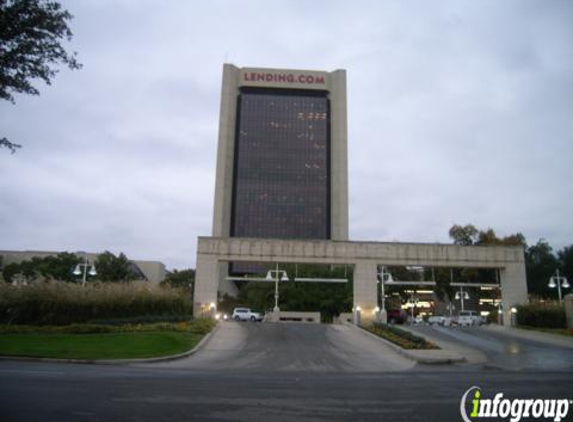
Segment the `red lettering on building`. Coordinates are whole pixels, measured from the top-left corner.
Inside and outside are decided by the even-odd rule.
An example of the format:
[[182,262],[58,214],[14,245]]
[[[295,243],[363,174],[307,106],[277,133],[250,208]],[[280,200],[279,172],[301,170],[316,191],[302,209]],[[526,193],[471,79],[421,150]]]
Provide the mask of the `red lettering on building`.
[[243,75],[244,81],[251,82],[268,82],[291,83],[309,84],[318,85],[325,85],[325,76],[318,76],[303,74],[294,75],[296,74],[274,73],[268,73],[246,72]]

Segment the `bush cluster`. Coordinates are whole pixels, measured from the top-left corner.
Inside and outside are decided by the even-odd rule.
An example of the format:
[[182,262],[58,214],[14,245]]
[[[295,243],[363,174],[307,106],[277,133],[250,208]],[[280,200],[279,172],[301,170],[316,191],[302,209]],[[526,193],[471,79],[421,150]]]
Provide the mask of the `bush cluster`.
[[145,283],[99,283],[89,284],[84,287],[78,284],[59,282],[37,282],[27,286],[13,286],[6,283],[0,283],[0,323],[7,324],[56,325],[67,325],[77,323],[83,323],[95,320],[105,320],[143,316],[184,315],[190,317],[192,313],[192,300],[181,291],[173,288],[156,286]]
[[213,329],[216,323],[213,319],[199,319],[194,321],[184,321],[176,323],[131,324],[119,325],[93,324],[73,324],[60,326],[44,325],[45,326],[32,325],[0,324],[0,334],[94,334],[117,333],[160,332],[186,332],[196,334],[206,334]]
[[517,321],[518,325],[545,328],[566,328],[566,317],[564,305],[553,302],[547,302],[545,303],[532,303],[530,304],[517,306]]
[[437,349],[438,347],[423,338],[412,333],[398,328],[394,326],[378,323],[374,323],[374,324],[364,328],[367,330],[405,349]]

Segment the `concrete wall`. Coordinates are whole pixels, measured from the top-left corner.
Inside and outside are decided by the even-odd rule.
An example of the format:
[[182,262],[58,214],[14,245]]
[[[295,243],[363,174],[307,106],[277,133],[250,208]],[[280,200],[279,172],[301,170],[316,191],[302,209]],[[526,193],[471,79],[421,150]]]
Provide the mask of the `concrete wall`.
[[568,328],[573,329],[573,294],[569,294],[564,297],[564,303],[566,316],[567,326]]
[[320,312],[303,312],[283,311],[273,312],[266,313],[265,320],[269,322],[290,322],[288,321],[296,322],[317,323],[321,323],[321,316]]
[[[220,273],[220,262],[240,261],[298,263],[350,264],[354,266],[354,309],[360,308],[361,323],[366,323],[375,319],[375,308],[377,304],[377,265],[392,266],[462,267],[481,268],[500,268],[502,299],[505,311],[509,312],[512,306],[527,302],[524,253],[523,248],[519,246],[467,246],[432,244],[332,241],[314,241],[232,238],[212,238],[200,237],[198,241],[197,254],[197,272],[194,298],[196,315],[201,314],[202,310],[211,303],[216,304]],[[506,322],[512,321],[508,314]]]

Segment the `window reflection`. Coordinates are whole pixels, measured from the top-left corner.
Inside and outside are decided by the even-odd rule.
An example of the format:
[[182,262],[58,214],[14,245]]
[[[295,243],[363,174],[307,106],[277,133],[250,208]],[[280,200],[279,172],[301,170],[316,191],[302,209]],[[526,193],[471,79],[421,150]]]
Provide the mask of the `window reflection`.
[[235,151],[235,177],[233,191],[232,236],[243,237],[325,239],[330,237],[329,216],[329,179],[328,175],[329,137],[329,105],[326,93],[314,91],[291,91],[247,88],[242,90],[238,102],[239,109]]

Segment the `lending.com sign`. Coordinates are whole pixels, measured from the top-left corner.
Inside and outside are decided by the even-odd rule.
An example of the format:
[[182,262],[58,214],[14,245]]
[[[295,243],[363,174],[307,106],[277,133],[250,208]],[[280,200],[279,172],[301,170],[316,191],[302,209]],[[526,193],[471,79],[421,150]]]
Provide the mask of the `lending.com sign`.
[[460,407],[460,412],[464,422],[474,422],[489,418],[507,419],[511,422],[518,422],[524,419],[538,419],[547,420],[558,422],[567,416],[573,401],[568,399],[512,399],[504,398],[504,393],[497,393],[491,398],[483,398],[480,387],[474,386],[467,390],[461,398]]

